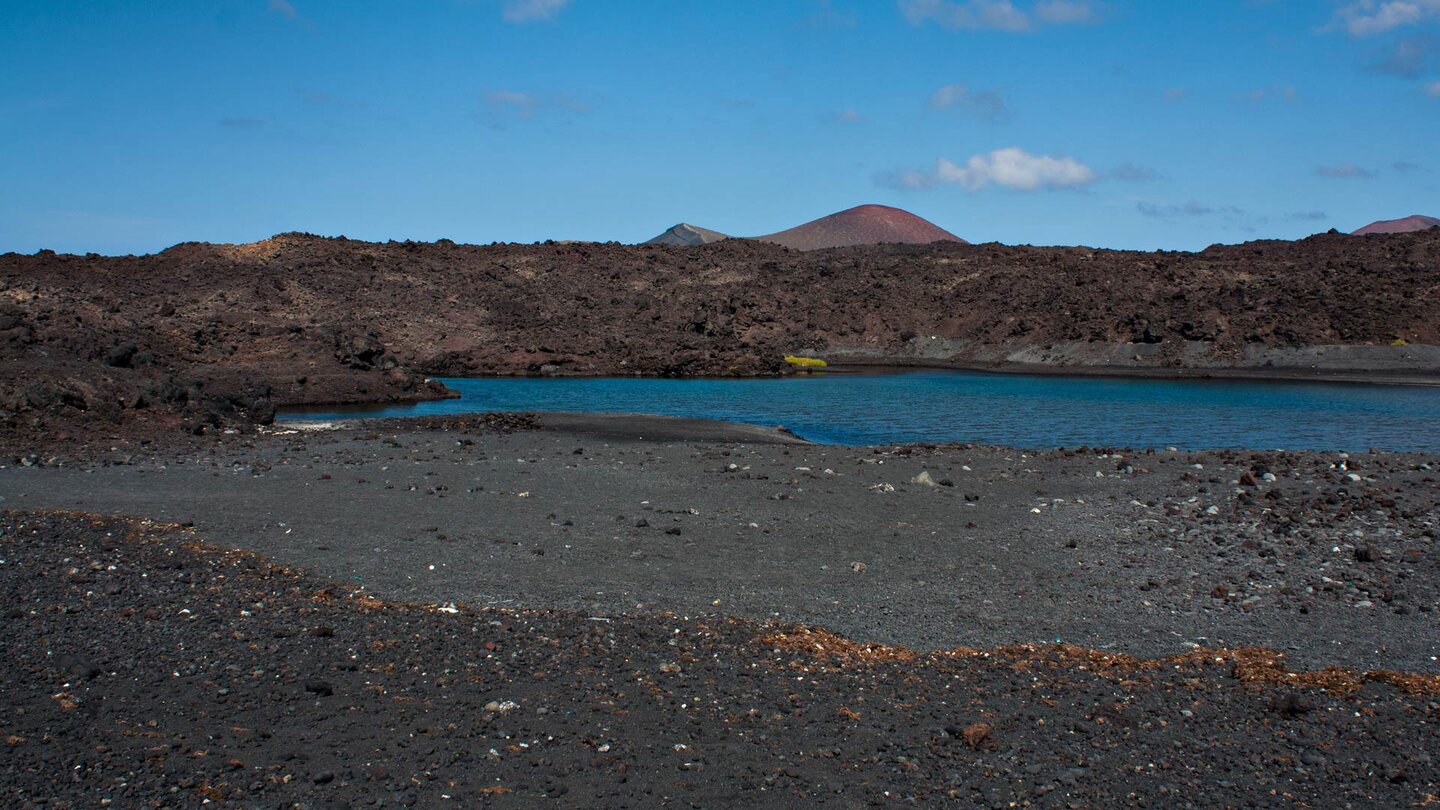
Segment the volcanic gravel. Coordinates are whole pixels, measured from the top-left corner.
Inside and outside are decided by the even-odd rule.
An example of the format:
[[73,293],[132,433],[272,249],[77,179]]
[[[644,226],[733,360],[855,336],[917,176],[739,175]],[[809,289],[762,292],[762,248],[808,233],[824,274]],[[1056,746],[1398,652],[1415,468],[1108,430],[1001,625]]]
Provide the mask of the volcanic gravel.
[[677,616],[593,617],[583,613],[407,607],[384,603],[355,588],[277,567],[258,557],[203,545],[190,531],[54,512],[0,514],[0,584],[7,599],[0,664],[0,794],[10,806],[96,807],[197,806],[207,801],[242,807],[470,806],[875,806],[895,803],[1057,807],[1427,806],[1440,791],[1437,679],[1330,671],[1297,676],[1264,651],[1201,651],[1154,663],[1062,646],[916,655],[901,649],[863,646],[812,628]]
[[[272,435],[227,437],[200,452],[139,453],[126,448],[98,461],[0,465],[0,492],[5,507],[111,513],[190,523],[205,535],[397,600],[568,609],[609,615],[669,611],[815,623],[862,641],[924,649],[1062,641],[1147,657],[1181,654],[1196,646],[1270,646],[1308,669],[1332,665],[1440,672],[1440,488],[1435,457],[1428,455],[1075,450],[1037,452],[985,447],[860,448],[757,443],[753,428],[739,442],[621,439],[613,418],[597,419],[604,435],[584,434],[582,416],[557,429],[496,432],[488,427],[439,431],[398,421],[331,431],[278,430]],[[633,432],[652,436],[651,420],[634,418]]]

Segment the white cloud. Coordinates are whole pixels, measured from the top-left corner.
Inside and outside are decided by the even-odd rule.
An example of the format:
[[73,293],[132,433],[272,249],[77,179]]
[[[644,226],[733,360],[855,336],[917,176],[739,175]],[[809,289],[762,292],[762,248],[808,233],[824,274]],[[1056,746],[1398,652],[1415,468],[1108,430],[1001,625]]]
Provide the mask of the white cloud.
[[950,84],[938,88],[931,96],[929,106],[934,109],[958,108],[988,120],[1002,118],[1007,112],[1006,102],[999,94],[989,91],[973,91],[963,84]]
[[1098,18],[1101,5],[1093,0],[1044,0],[1034,4],[1029,10],[1019,7],[1011,0],[898,0],[900,11],[911,25],[933,22],[945,28],[958,29],[983,29],[1013,31],[1027,31],[1041,25],[1057,25],[1095,22]]
[[1436,98],[1440,98],[1440,81],[1434,81],[1429,83],[1425,87],[1425,92],[1430,96]]
[[888,184],[906,188],[923,188],[941,184],[956,184],[973,192],[991,186],[998,186],[1025,191],[1049,190],[1081,187],[1094,182],[1099,176],[1092,168],[1071,158],[1033,155],[1015,146],[973,156],[961,165],[941,157],[932,171],[904,170],[885,179]]
[[843,109],[833,114],[832,120],[839,123],[862,123],[866,120],[864,116],[858,112],[854,107]]
[[267,8],[271,11],[278,13],[292,20],[298,18],[298,12],[295,6],[286,0],[268,0]]
[[1416,24],[1440,14],[1440,0],[1357,0],[1337,9],[1331,27],[1341,27],[1353,36],[1367,36],[1384,33],[1402,27]]
[[502,18],[508,22],[522,23],[553,20],[558,13],[570,4],[571,0],[506,0],[502,12]]

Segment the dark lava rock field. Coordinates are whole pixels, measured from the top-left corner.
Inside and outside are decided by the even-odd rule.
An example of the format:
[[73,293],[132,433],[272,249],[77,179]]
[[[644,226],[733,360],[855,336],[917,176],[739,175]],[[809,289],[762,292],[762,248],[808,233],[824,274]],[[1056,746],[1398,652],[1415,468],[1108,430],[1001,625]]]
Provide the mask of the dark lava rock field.
[[[153,256],[0,255],[0,446],[22,439],[62,442],[102,433],[203,432],[269,421],[281,405],[414,401],[446,395],[427,375],[502,374],[764,375],[784,372],[783,355],[799,351],[890,360],[984,365],[1032,349],[1035,364],[1127,362],[1149,370],[1232,367],[1254,350],[1297,351],[1326,346],[1379,348],[1440,345],[1440,231],[1366,237],[1325,234],[1294,242],[1266,241],[1184,253],[954,244],[872,246],[803,252],[741,239],[688,248],[585,243],[473,246],[450,243],[372,243],[289,233],[248,245],[181,244]],[[1406,370],[1434,376],[1434,363],[1421,357]]]

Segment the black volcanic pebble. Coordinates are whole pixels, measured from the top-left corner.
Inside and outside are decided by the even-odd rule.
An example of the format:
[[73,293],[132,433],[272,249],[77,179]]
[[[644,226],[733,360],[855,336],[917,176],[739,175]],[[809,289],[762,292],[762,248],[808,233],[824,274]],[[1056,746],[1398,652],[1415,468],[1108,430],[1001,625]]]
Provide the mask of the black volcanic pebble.
[[304,685],[305,691],[322,697],[334,695],[334,687],[329,683],[322,680],[309,680]]

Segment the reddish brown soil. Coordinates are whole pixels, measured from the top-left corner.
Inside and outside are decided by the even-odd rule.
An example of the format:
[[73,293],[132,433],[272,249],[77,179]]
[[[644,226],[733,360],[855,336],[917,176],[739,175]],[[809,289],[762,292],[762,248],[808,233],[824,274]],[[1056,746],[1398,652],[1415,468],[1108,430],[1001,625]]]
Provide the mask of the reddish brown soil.
[[1417,232],[1440,227],[1440,219],[1419,215],[1414,215],[1400,219],[1379,221],[1370,224],[1353,232],[1353,235],[1387,234]]
[[101,436],[142,426],[199,431],[269,419],[280,405],[410,400],[444,395],[424,374],[568,374],[749,375],[782,373],[785,352],[858,348],[882,356],[906,353],[922,335],[1014,348],[1070,342],[1207,346],[1207,363],[1224,367],[1247,345],[1300,347],[1327,344],[1440,343],[1440,230],[1358,239],[1339,234],[1211,248],[1195,254],[949,244],[875,246],[803,253],[744,239],[688,248],[587,243],[483,246],[409,242],[371,243],[288,234],[245,246],[186,243],[152,256],[0,255],[0,447],[53,439],[58,435]]
[[762,241],[777,244],[796,250],[808,250],[882,244],[925,244],[938,241],[965,243],[962,239],[924,219],[901,209],[879,205],[860,205],[780,232],[756,238]]

